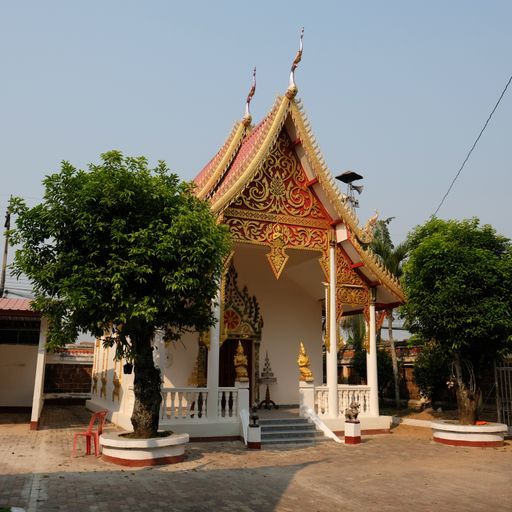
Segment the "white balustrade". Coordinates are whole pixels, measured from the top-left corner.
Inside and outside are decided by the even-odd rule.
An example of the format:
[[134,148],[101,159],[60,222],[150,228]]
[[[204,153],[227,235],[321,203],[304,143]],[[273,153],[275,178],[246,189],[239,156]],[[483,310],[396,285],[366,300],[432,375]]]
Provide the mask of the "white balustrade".
[[[162,388],[162,401],[160,411],[160,419],[166,423],[181,422],[203,422],[207,421],[207,406],[209,398],[208,388],[197,388],[193,387],[177,388]],[[218,412],[218,418],[230,421],[238,421],[238,390],[235,388],[219,388],[217,400]]]
[[345,409],[349,407],[352,402],[356,402],[360,404],[359,415],[361,417],[370,415],[370,386],[362,385],[338,385],[338,392],[339,416],[343,417],[345,413]]
[[218,414],[219,418],[232,418],[237,421],[237,412],[238,390],[235,388],[219,388],[218,397]]
[[208,388],[162,388],[162,400],[160,412],[160,419],[176,421],[186,420],[205,421],[207,417],[206,411],[208,396]]
[[[336,417],[344,417],[345,409],[349,407],[352,402],[358,402],[360,405],[360,416],[369,416],[371,412],[370,409],[370,386],[358,385],[344,385],[338,384],[338,409]],[[315,386],[315,413],[320,417],[332,417],[329,410],[328,393],[328,387],[324,385],[322,386]]]
[[315,386],[315,413],[320,417],[324,417],[329,416],[328,399],[328,386]]

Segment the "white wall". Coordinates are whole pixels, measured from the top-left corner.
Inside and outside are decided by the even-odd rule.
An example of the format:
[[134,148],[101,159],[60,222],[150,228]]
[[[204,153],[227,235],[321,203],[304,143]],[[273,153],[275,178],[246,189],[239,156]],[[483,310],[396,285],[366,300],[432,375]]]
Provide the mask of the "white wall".
[[[278,382],[270,387],[271,398],[278,404],[299,404],[299,373],[297,361],[300,341],[303,341],[311,362],[311,368],[317,385],[322,383],[322,351],[321,300],[325,297],[322,282],[326,280],[317,259],[322,255],[313,251],[286,250],[290,257],[283,272],[277,281],[265,256],[270,250],[266,247],[240,244],[235,247],[234,265],[238,273],[238,284],[241,289],[246,284],[250,295],[255,295],[259,303],[264,322],[260,351],[260,373],[263,368],[266,350],[268,352],[272,370]],[[262,384],[260,388],[260,398],[264,398],[265,388]]]
[[33,395],[38,346],[22,345],[6,345],[2,344],[0,347],[0,407],[4,406],[19,407],[31,407]]
[[191,376],[193,370],[196,362],[198,351],[198,333],[187,333],[178,342],[169,342],[165,343],[162,341],[156,343],[155,358],[155,364],[161,369],[164,387],[189,387],[188,381]]

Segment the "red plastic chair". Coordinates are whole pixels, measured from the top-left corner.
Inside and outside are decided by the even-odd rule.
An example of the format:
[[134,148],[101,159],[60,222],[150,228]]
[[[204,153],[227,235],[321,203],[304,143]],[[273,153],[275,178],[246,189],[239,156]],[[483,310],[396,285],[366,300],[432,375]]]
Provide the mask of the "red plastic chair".
[[[98,456],[99,446],[99,437],[102,433],[106,415],[107,415],[108,410],[103,410],[97,412],[93,414],[89,423],[87,430],[82,432],[75,432],[73,445],[72,456],[76,456],[76,450],[77,440],[79,436],[84,436],[86,439],[86,454],[89,455],[91,454],[91,438],[95,439],[94,440],[95,452],[95,456]],[[96,431],[94,428],[96,421],[98,421],[98,425]]]

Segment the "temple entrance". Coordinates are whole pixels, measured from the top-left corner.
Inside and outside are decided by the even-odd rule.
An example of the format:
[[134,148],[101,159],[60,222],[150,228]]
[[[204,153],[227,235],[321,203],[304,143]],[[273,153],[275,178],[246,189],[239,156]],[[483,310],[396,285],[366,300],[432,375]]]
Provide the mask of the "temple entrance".
[[248,365],[247,369],[249,377],[250,403],[254,400],[253,390],[253,379],[254,370],[253,363],[253,342],[249,339],[232,338],[225,341],[220,348],[219,361],[219,387],[234,387],[236,375],[234,364],[234,358],[239,341],[241,341],[245,355],[247,356]]

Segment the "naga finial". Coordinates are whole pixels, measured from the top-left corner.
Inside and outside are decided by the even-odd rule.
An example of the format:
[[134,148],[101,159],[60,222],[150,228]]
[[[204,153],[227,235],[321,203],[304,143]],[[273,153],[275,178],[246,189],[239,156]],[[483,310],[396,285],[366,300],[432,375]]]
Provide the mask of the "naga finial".
[[379,215],[379,211],[376,210],[374,215],[370,217],[366,224],[362,230],[362,237],[361,241],[364,243],[372,243],[373,239],[374,232]]
[[252,85],[247,97],[245,109],[244,120],[244,124],[247,126],[251,124],[252,118],[250,111],[250,104],[256,90],[256,67],[254,67],[253,72]]
[[296,55],[292,64],[291,69],[289,81],[289,85],[287,91],[286,96],[291,99],[298,93],[298,89],[295,83],[294,74],[295,70],[300,62],[302,57],[303,49],[303,43],[304,27],[302,27],[300,35],[299,44],[299,49]]

